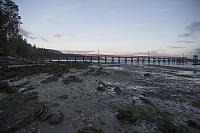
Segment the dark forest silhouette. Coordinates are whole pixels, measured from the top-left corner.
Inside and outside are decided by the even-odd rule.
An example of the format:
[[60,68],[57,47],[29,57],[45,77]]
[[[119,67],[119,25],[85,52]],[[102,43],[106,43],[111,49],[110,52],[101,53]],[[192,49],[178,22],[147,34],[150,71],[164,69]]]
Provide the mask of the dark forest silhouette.
[[9,55],[13,56],[18,54],[19,53],[39,53],[56,52],[60,53],[57,51],[41,48],[37,48],[36,45],[33,45],[33,46],[29,43],[28,43],[26,39],[23,38],[23,34],[22,36],[19,32],[20,25],[22,24],[21,19],[21,18],[19,15],[19,10],[17,5],[11,0],[0,0],[0,55]]

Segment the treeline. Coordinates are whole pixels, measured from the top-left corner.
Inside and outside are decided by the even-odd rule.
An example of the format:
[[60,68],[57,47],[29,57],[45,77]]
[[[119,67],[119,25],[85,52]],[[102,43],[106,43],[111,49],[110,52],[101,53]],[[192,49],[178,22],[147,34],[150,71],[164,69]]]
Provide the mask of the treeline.
[[53,51],[55,54],[55,50],[50,50],[41,48],[37,48],[35,45],[33,46],[29,43],[22,37],[24,36],[19,33],[19,29],[21,22],[21,18],[19,15],[19,10],[17,5],[11,0],[0,0],[0,55],[8,56],[9,55],[14,56],[18,54],[19,53],[36,53],[51,52]]

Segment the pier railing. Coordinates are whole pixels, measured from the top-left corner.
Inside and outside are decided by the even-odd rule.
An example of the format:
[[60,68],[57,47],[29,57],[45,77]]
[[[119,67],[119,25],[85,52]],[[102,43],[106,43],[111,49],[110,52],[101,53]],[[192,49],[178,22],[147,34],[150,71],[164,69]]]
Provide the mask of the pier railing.
[[182,64],[187,63],[187,57],[179,57],[161,56],[135,56],[117,55],[105,55],[87,54],[66,54],[48,53],[18,53],[16,54],[24,58],[34,59],[45,60],[50,60],[48,61],[56,60],[61,61],[59,60],[74,61],[88,61],[92,62],[94,61],[100,63],[103,61],[104,63],[108,63],[108,57],[111,61],[111,63],[120,63],[122,58],[123,59],[125,63],[129,62],[133,63],[135,60],[137,63],[142,62],[155,63],[155,62],[162,63],[160,62],[171,64]]

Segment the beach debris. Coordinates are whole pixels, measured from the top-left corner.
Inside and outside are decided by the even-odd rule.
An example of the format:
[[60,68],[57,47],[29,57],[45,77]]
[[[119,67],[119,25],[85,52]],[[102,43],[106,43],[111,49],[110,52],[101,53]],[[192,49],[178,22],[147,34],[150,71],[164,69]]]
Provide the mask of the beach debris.
[[151,76],[150,73],[145,73],[144,76],[146,77],[150,77]]
[[58,77],[54,75],[54,76],[49,77],[42,81],[41,83],[45,83],[46,84],[47,83],[54,82],[58,80]]
[[120,87],[115,87],[114,90],[118,95],[119,93],[120,95],[121,91]]
[[116,116],[118,120],[122,121],[120,122],[131,123],[135,123],[137,121],[137,117],[135,111],[131,108],[123,108],[125,109],[120,109],[117,114]]
[[68,84],[72,82],[78,83],[82,82],[82,80],[75,76],[70,76],[65,79],[63,79],[63,83],[66,84]]
[[62,122],[63,122],[64,118],[64,114],[63,113],[59,111],[56,111],[52,113],[50,119],[49,120],[49,124],[54,125],[58,124]]
[[58,97],[63,100],[64,100],[68,99],[68,95],[65,94]]

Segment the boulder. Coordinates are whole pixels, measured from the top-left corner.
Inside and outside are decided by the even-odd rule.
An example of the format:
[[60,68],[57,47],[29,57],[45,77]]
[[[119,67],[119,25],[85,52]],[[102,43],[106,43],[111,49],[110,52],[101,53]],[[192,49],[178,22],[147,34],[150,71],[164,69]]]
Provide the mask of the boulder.
[[145,73],[144,76],[146,77],[150,77],[151,76],[150,73]]
[[17,89],[15,87],[9,86],[8,82],[4,81],[0,81],[0,92],[13,93],[17,92]]
[[119,110],[117,116],[116,114],[117,119],[121,121],[121,122],[130,123],[135,123],[137,120],[136,114],[134,110],[130,108],[124,108],[126,109],[121,109]]
[[97,90],[102,91],[106,91],[106,88],[101,84],[102,85],[98,85]]
[[51,115],[51,118],[49,120],[49,124],[54,125],[58,124],[62,122],[63,122],[64,118],[64,114],[62,112],[58,111],[55,112],[54,111]]
[[121,89],[119,87],[115,87],[114,91],[118,94],[122,93],[121,92]]

